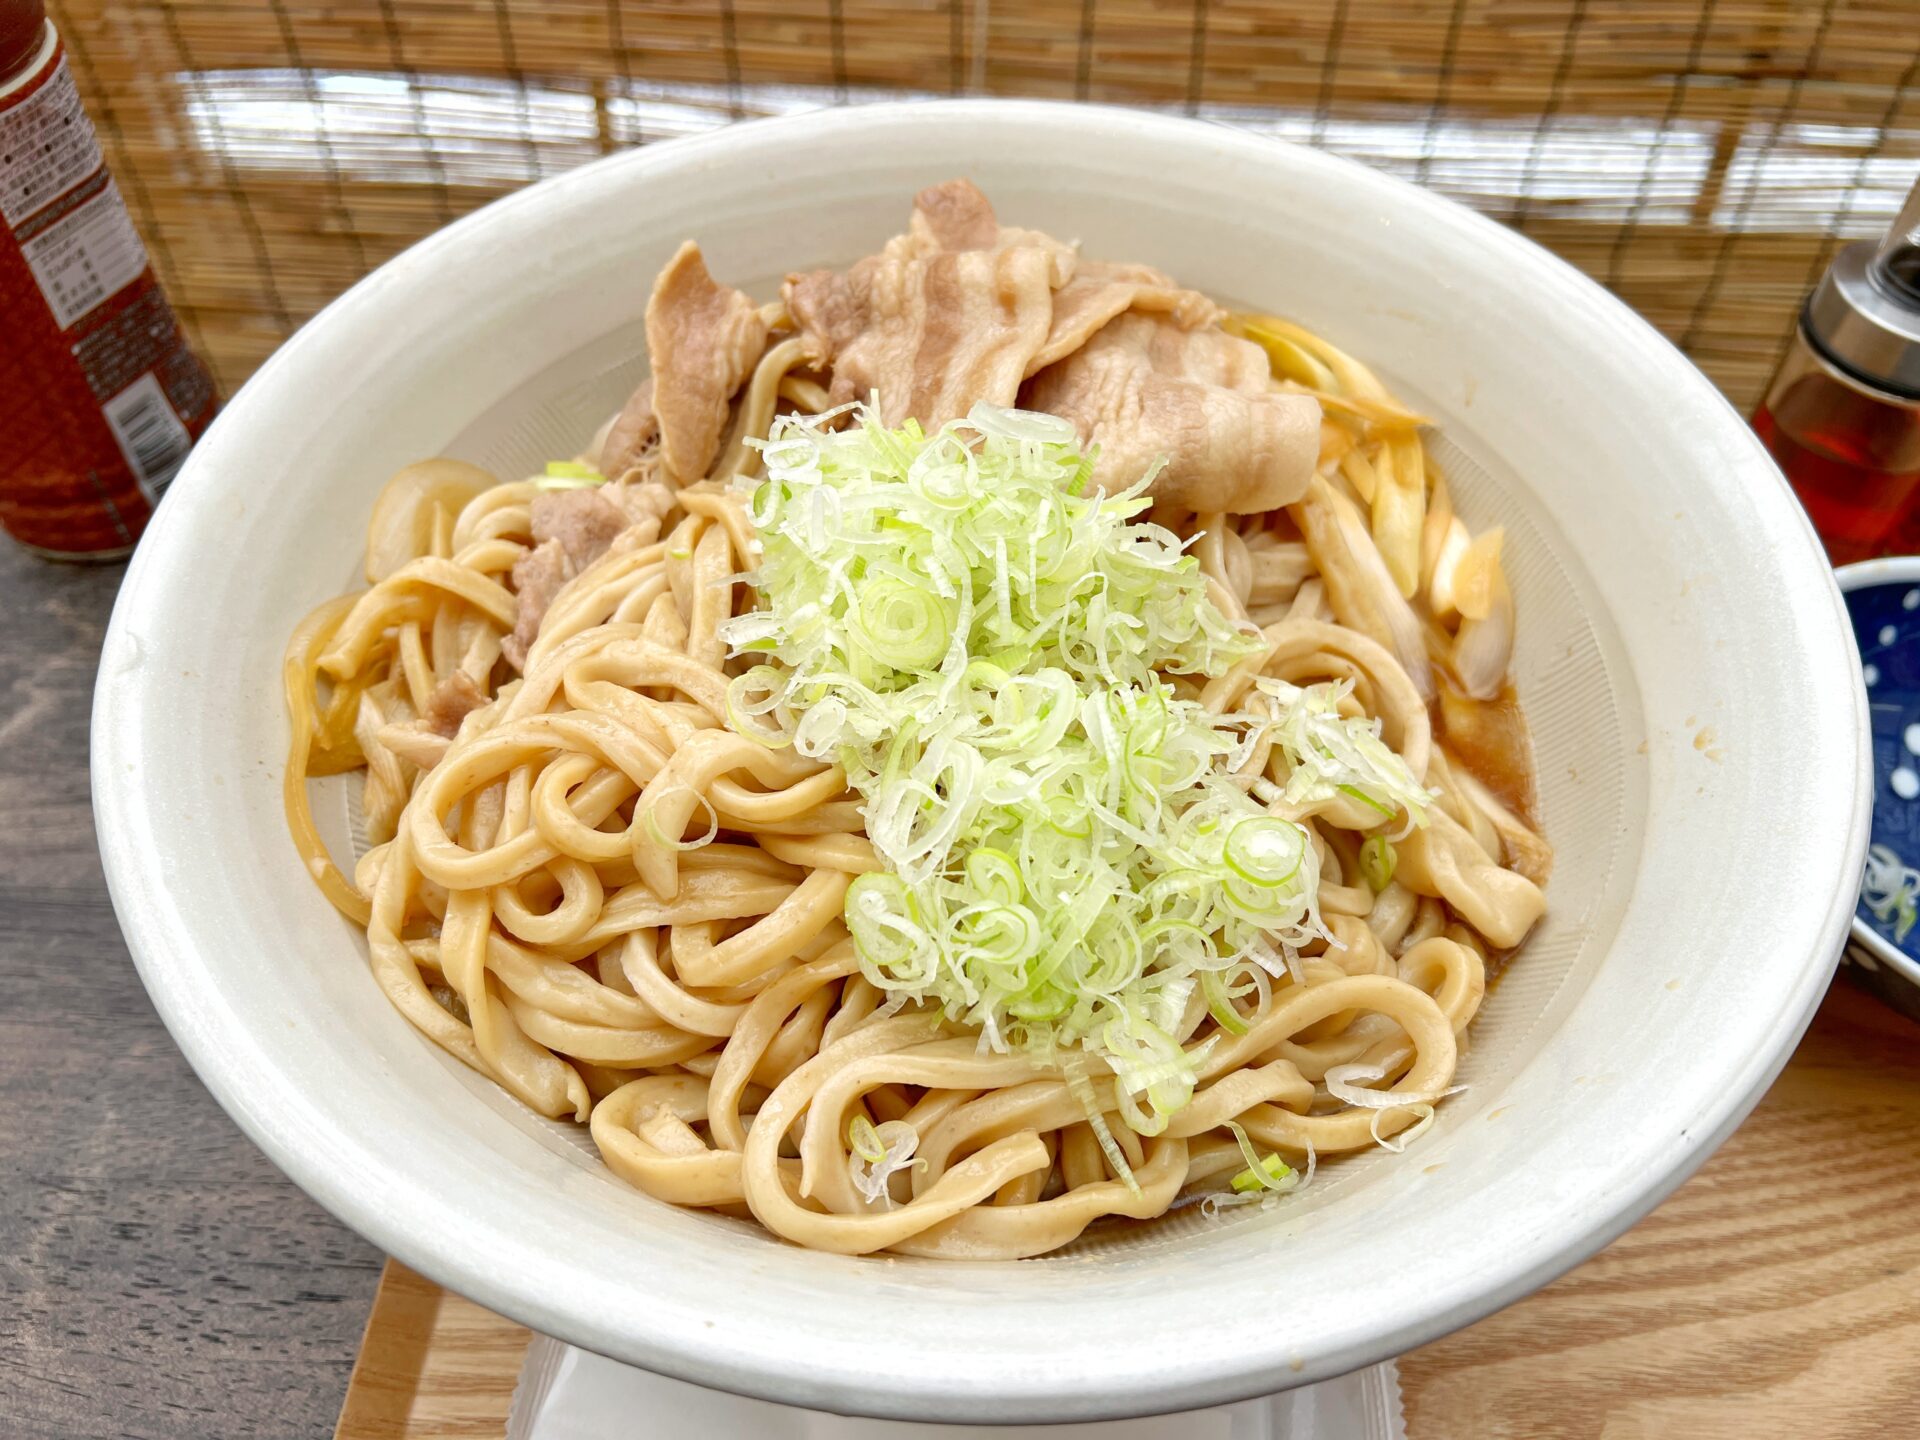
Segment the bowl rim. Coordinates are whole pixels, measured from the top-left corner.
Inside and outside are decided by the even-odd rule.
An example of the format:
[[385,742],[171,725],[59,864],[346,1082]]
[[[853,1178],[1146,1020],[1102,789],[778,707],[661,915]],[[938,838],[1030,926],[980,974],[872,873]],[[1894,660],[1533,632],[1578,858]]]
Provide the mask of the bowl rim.
[[[1853,893],[1830,895],[1817,926],[1819,954],[1807,955],[1777,996],[1767,1029],[1775,1044],[1730,1060],[1725,1083],[1664,1152],[1665,1168],[1649,1167],[1601,1195],[1583,1194],[1578,1220],[1551,1235],[1516,1235],[1464,1295],[1425,1296],[1361,1341],[1337,1336],[1304,1356],[1287,1357],[1270,1342],[1249,1341],[1228,1355],[1183,1361],[1178,1375],[1057,1375],[981,1393],[980,1377],[952,1367],[886,1387],[815,1364],[802,1347],[745,1355],[721,1333],[672,1334],[632,1322],[611,1338],[550,1303],[534,1277],[496,1277],[419,1221],[404,1218],[276,1133],[258,1096],[230,1071],[204,1018],[190,1012],[192,978],[174,965],[194,958],[199,941],[166,907],[148,909],[153,887],[133,838],[149,811],[149,796],[121,777],[137,750],[137,720],[115,712],[107,679],[138,611],[157,587],[170,550],[193,535],[163,506],[126,576],[103,649],[92,725],[94,802],[109,890],[143,981],[174,1038],[223,1108],[302,1189],[356,1231],[432,1278],[563,1339],[708,1386],[780,1402],[899,1419],[968,1415],[995,1422],[1097,1420],[1215,1405],[1321,1379],[1400,1353],[1485,1316],[1572,1268],[1629,1228],[1683,1182],[1743,1119],[1785,1063],[1824,991],[1854,908]],[[1183,145],[1198,138],[1255,166],[1270,164],[1278,144],[1298,168],[1373,186],[1412,218],[1439,215],[1556,292],[1594,307],[1638,339],[1641,358],[1724,423],[1716,429],[1748,436],[1747,452],[1786,492],[1786,484],[1725,397],[1652,326],[1594,281],[1526,237],[1431,191],[1326,152],[1191,118],[1104,106],[1029,100],[952,100],[881,103],[743,122],[712,133],[607,156],[504,197],[426,238],[334,300],[275,352],[214,422],[231,430],[269,379],[295,366],[339,315],[365,305],[402,262],[414,273],[484,230],[616,166],[643,173],[702,162],[774,129],[820,136],[930,117],[959,125],[981,120]],[[1817,539],[1803,513],[1776,508],[1771,538],[1801,557],[1792,579],[1810,600],[1823,598]],[[1852,703],[1856,767],[1848,849],[1857,863],[1865,848],[1872,784],[1864,688]],[[1830,578],[1823,584],[1837,626],[1846,619]],[[1802,912],[1812,930],[1819,902]]]
[[[1920,555],[1882,557],[1854,562],[1835,569],[1836,582],[1843,594],[1887,584],[1906,582],[1920,583]],[[1850,939],[1920,992],[1920,962],[1880,934],[1858,914],[1857,905],[1850,923]]]

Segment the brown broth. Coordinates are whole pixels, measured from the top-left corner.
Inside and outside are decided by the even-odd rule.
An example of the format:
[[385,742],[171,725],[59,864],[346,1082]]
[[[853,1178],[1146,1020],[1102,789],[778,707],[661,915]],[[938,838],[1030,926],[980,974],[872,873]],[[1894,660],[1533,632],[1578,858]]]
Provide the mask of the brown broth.
[[1431,710],[1436,738],[1454,758],[1503,802],[1529,828],[1538,833],[1537,794],[1530,737],[1514,686],[1509,678],[1494,699],[1481,701],[1456,691],[1443,673],[1439,675],[1439,695]]

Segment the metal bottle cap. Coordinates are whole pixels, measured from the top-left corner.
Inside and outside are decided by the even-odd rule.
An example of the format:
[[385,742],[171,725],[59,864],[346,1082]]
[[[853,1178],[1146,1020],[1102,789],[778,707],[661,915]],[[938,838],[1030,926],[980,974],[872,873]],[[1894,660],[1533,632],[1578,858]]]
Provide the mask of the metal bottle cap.
[[1842,248],[1806,304],[1802,323],[1811,342],[1833,363],[1871,386],[1909,398],[1920,399],[1920,184],[1916,186],[1887,236],[1880,242],[1862,241]]

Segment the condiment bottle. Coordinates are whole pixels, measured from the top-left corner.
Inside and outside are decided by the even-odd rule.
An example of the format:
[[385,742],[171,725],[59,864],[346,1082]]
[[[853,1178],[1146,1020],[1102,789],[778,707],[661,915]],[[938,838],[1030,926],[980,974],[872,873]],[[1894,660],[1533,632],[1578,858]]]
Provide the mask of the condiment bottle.
[[45,15],[43,0],[0,0],[0,527],[26,547],[55,558],[106,559],[129,552],[191,445],[211,421],[217,400],[209,374],[184,341],[81,105],[59,36]]
[[1916,186],[1885,240],[1857,242],[1842,249],[1804,306],[1794,341],[1752,423],[1802,500],[1835,565],[1920,546],[1920,184]]

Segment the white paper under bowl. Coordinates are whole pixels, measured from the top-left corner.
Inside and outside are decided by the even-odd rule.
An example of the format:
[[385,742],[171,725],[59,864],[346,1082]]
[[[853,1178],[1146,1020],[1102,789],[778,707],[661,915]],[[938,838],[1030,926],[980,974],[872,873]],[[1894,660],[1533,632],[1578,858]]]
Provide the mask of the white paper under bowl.
[[[840,109],[623,154],[531,188],[451,226],[382,268],[304,328],[243,388],[196,452],[134,559],[104,647],[93,728],[95,807],[113,897],[141,973],[175,1039],[231,1115],[306,1191],[374,1242],[446,1285],[551,1335],[675,1376],[784,1402],[873,1415],[982,1421],[1097,1418],[1201,1406],[1311,1381],[1405,1350],[1529,1292],[1608,1242],[1678,1184],[1742,1118],[1784,1061],[1819,998],[1848,925],[1866,837],[1865,710],[1845,613],[1812,533],[1759,445],[1717,392],[1641,320],[1545,251],[1448,202],[1345,161],[1198,123],[1105,109],[986,103]],[[742,1223],[664,1206],[614,1180],[569,1128],[540,1120],[421,1040],[389,1005],[364,968],[360,938],[317,893],[284,831],[280,653],[294,622],[352,578],[372,497],[395,467],[446,452],[511,472],[573,448],[634,378],[650,277],[684,236],[701,239],[714,272],[766,297],[786,270],[854,259],[900,228],[915,188],[962,173],[978,180],[1009,220],[1082,240],[1090,254],[1151,262],[1222,298],[1289,314],[1363,357],[1445,428],[1441,450],[1469,520],[1504,524],[1520,619],[1516,674],[1536,738],[1545,829],[1558,850],[1551,914],[1476,1021],[1461,1094],[1410,1151],[1328,1165],[1315,1189],[1272,1210],[1096,1233],[1063,1255],[1025,1263],[959,1264],[809,1254]]]

